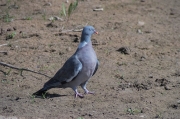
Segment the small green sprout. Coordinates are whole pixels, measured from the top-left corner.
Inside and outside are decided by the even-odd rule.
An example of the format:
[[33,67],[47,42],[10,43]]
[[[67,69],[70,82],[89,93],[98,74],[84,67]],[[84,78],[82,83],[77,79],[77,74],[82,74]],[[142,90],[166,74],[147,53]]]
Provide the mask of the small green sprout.
[[46,99],[46,96],[47,92],[43,93],[42,94],[43,99]]
[[16,33],[17,32],[12,32],[12,33],[6,36],[6,40],[11,39],[13,39],[15,37]]
[[30,17],[26,17],[25,20],[32,20],[32,17],[28,16]]
[[132,115],[140,113],[142,113],[142,110],[129,108],[125,111],[129,114]]
[[62,9],[60,13],[61,17],[62,16],[68,17],[68,20],[66,21],[68,21],[73,12],[73,10],[74,12],[78,5],[78,0],[77,0],[73,3],[70,3],[70,4],[67,11],[66,12],[66,8],[64,4],[62,4]]

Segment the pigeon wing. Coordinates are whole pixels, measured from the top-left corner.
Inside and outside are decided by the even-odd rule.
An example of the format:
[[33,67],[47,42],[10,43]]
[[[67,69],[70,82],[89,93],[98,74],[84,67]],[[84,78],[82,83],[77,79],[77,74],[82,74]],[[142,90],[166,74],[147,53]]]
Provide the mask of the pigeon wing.
[[45,87],[49,85],[56,85],[60,83],[60,84],[64,84],[73,80],[74,78],[75,80],[75,78],[82,69],[82,63],[81,63],[76,55],[74,55],[68,59],[60,70],[58,70],[56,74],[55,74],[53,78],[52,78],[44,85]]

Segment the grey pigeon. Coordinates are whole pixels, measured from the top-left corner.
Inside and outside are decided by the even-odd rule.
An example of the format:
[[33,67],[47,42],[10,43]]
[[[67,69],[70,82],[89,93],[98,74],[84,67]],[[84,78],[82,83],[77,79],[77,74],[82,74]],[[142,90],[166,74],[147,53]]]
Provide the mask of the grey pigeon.
[[65,63],[62,67],[62,68],[58,70],[54,77],[45,83],[43,88],[33,94],[34,95],[40,95],[45,94],[46,91],[52,88],[65,88],[69,87],[73,89],[75,93],[75,97],[85,97],[77,91],[77,87],[80,86],[84,89],[85,93],[88,94],[93,94],[93,92],[88,91],[86,87],[86,85],[88,81],[96,72],[98,68],[99,62],[97,59],[96,53],[95,52],[92,46],[91,37],[91,35],[95,33],[97,34],[99,33],[95,31],[94,27],[90,26],[85,26],[83,29],[81,37],[81,40],[78,47],[76,51]]

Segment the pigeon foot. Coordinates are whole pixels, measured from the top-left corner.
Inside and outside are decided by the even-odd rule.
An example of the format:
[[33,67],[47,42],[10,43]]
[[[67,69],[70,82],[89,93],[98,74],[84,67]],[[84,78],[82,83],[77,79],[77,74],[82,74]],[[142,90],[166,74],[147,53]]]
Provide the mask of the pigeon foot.
[[75,98],[80,97],[80,98],[84,98],[84,96],[83,95],[79,93],[75,93]]
[[94,94],[94,92],[88,91],[86,88],[85,93],[86,94]]

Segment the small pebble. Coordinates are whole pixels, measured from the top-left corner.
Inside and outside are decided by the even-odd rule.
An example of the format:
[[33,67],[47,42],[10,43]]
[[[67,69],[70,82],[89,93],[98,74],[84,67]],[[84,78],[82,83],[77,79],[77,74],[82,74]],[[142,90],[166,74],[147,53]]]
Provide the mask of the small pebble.
[[138,28],[137,33],[142,34],[143,34],[142,30],[140,28],[139,30]]
[[166,90],[171,90],[171,88],[169,86],[165,85],[164,88]]
[[71,47],[69,47],[65,50],[67,51],[71,51]]
[[53,21],[54,19],[55,18],[51,16],[48,20]]
[[53,5],[49,2],[48,2],[43,5],[45,6],[51,6]]
[[144,118],[145,116],[146,115],[141,115],[138,117]]
[[57,20],[63,21],[63,19],[57,16],[54,16],[54,19]]
[[104,9],[103,8],[99,6],[100,7],[96,7],[95,9],[92,10],[95,11],[103,11]]
[[103,11],[103,8],[99,8],[97,9],[93,9],[93,11]]
[[147,58],[145,56],[141,56],[140,61],[143,61]]
[[138,25],[140,26],[144,26],[145,24],[146,23],[142,21],[138,21]]
[[149,78],[153,78],[153,75],[149,75]]
[[54,20],[58,20],[63,21],[63,19],[57,16],[52,17],[52,16],[47,20],[53,21]]

